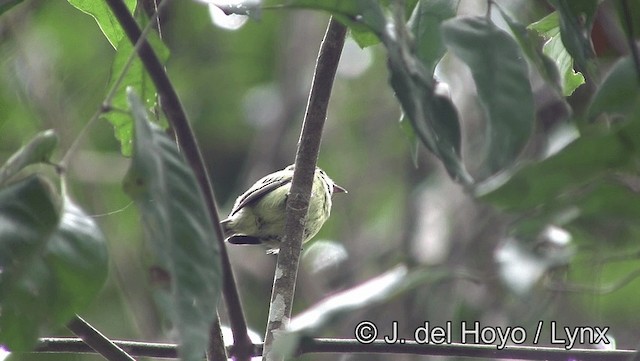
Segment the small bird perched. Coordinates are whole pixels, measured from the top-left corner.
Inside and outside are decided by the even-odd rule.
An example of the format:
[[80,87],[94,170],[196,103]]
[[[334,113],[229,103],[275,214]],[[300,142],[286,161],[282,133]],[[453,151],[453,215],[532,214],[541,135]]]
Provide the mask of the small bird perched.
[[[274,254],[278,252],[283,237],[285,225],[286,203],[290,189],[295,165],[291,165],[281,170],[270,174],[260,179],[236,199],[235,203],[228,217],[221,222],[227,242],[234,244],[263,244],[270,248],[267,253]],[[332,205],[332,194],[346,192],[345,189],[335,184],[322,169],[316,167],[302,243],[306,242],[315,236],[329,216]]]

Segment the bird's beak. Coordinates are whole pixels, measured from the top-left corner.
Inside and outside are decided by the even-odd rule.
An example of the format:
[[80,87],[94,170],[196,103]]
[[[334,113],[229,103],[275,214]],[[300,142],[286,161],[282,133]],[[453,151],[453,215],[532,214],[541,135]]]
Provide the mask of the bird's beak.
[[344,188],[335,184],[333,186],[333,193],[348,193],[348,191]]

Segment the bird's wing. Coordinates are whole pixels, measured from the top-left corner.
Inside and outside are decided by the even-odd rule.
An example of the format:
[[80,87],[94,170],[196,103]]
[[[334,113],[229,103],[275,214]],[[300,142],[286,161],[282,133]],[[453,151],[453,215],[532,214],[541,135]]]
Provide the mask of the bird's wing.
[[291,182],[291,174],[285,174],[283,170],[264,177],[259,180],[237,199],[229,216],[233,215],[238,211],[247,205],[258,200],[270,192],[286,184]]

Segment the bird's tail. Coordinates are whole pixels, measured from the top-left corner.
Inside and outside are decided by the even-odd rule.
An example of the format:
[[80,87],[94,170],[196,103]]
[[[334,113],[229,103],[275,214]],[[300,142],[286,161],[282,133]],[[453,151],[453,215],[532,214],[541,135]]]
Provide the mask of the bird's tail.
[[255,245],[263,243],[257,237],[244,235],[234,235],[232,236],[227,238],[227,241],[232,244],[246,244]]
[[224,233],[224,236],[227,241],[232,244],[259,244],[262,242],[257,237],[240,234],[235,233],[235,232],[231,227],[231,219],[226,219],[220,222]]

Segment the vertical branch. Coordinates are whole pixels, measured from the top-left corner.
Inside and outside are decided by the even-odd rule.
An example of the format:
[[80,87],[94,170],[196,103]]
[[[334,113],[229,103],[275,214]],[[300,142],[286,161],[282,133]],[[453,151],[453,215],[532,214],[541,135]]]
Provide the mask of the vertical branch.
[[319,150],[324,123],[334,78],[346,35],[346,27],[335,20],[331,18],[320,48],[300,138],[296,155],[294,173],[290,192],[287,203],[287,209],[284,238],[278,256],[270,305],[270,309],[263,352],[263,360],[273,360],[277,357],[272,351],[274,333],[285,328],[290,317],[294,297],[304,226],[304,219],[306,218]]
[[[173,128],[184,156],[194,172],[204,197],[213,224],[220,250],[223,279],[223,293],[226,303],[234,339],[234,351],[239,360],[248,360],[253,352],[253,345],[248,335],[247,328],[232,270],[225,245],[213,189],[197,142],[181,103],[168,77],[162,64],[146,39],[142,39],[140,46],[137,50],[141,60],[155,85],[159,95],[162,108]],[[141,37],[141,32],[137,24],[122,0],[105,0],[121,25],[130,41],[135,44]],[[220,339],[210,340],[210,347],[209,354],[216,359],[226,359],[226,353],[224,349],[220,329],[220,323],[216,320],[211,327],[215,328],[210,334]]]

